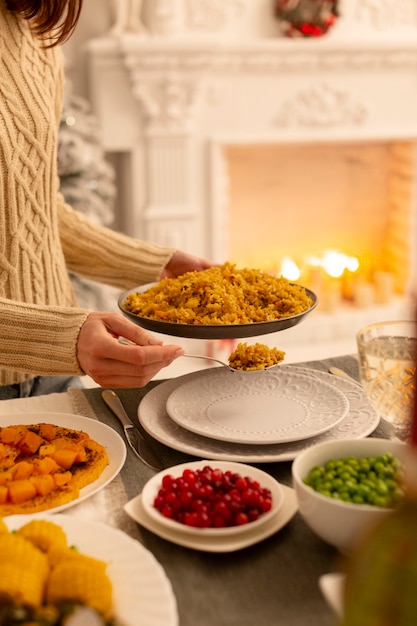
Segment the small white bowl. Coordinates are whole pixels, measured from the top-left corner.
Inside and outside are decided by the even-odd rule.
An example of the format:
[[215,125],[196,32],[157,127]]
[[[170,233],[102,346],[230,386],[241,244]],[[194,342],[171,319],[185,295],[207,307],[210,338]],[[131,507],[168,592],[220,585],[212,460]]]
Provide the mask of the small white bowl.
[[[157,474],[146,483],[141,493],[142,503],[147,514],[157,523],[175,531],[189,534],[220,537],[240,534],[260,527],[278,513],[284,503],[284,493],[280,484],[273,477],[259,469],[248,465],[236,462],[208,460],[203,460],[173,466]],[[153,505],[155,499],[162,484],[162,480],[165,475],[172,475],[179,478],[185,469],[202,469],[207,466],[224,471],[231,471],[245,477],[258,481],[261,487],[269,489],[272,495],[272,506],[269,512],[261,514],[258,519],[244,525],[218,528],[201,528],[191,527],[172,519],[164,517]]]
[[361,535],[389,514],[393,509],[384,508],[365,504],[357,504],[341,501],[321,494],[306,485],[303,481],[314,467],[323,465],[329,460],[352,456],[360,458],[365,458],[387,453],[391,453],[406,464],[408,446],[400,442],[377,438],[334,440],[315,444],[301,452],[294,461],[292,467],[292,478],[298,501],[300,514],[313,532],[323,540],[343,553],[350,553]]

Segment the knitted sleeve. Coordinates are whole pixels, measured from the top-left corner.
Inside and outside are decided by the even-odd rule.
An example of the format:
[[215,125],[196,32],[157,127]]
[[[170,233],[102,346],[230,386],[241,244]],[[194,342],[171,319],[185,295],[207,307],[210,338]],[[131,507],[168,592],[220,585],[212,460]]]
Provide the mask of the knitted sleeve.
[[[0,379],[2,371],[18,371],[35,375],[83,374],[76,357],[76,345],[79,332],[90,311],[84,309],[68,307],[48,307],[25,303],[13,302],[4,298],[0,298]],[[14,383],[6,376],[5,384]]]
[[60,238],[68,269],[75,274],[81,275],[92,280],[123,289],[128,289],[140,284],[145,284],[159,279],[163,269],[174,253],[176,249],[159,246],[155,244],[135,239],[106,227],[100,226],[91,222],[82,214],[70,208],[59,193],[59,224]]

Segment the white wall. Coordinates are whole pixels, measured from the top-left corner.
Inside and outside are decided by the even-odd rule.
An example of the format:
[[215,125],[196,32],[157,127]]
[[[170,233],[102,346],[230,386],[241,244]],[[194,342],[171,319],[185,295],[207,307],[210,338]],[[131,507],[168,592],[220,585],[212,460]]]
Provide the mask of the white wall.
[[84,0],[84,3],[80,19],[76,29],[70,40],[64,46],[64,50],[67,67],[67,74],[74,84],[74,89],[79,95],[88,96],[87,71],[86,42],[90,39],[103,36],[109,30],[112,20],[112,4],[111,0]]
[[[228,38],[236,38],[250,39],[254,37],[262,37],[275,38],[280,35],[278,23],[274,15],[274,0],[208,0],[182,0],[187,11],[189,23],[187,27],[197,38],[215,32],[220,21],[223,35]],[[86,52],[85,46],[89,39],[105,36],[109,31],[113,21],[114,4],[123,0],[84,0],[82,12],[77,28],[72,37],[65,45],[65,52],[67,59],[67,74],[73,82],[78,94],[88,96]],[[152,32],[152,9],[155,9],[157,0],[142,0],[141,19],[148,29]],[[199,25],[190,17],[192,8],[197,15],[203,16],[203,22]],[[360,0],[341,0],[343,5],[349,5]]]

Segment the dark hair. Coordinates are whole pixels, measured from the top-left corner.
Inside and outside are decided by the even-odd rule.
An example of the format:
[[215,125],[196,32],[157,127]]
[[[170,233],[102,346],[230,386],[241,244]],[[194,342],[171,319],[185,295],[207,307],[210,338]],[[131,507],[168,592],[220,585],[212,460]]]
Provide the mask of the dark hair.
[[34,34],[40,38],[48,38],[48,42],[47,47],[55,46],[62,43],[68,39],[72,33],[78,21],[83,3],[83,0],[6,0],[6,5],[8,10],[30,21]]

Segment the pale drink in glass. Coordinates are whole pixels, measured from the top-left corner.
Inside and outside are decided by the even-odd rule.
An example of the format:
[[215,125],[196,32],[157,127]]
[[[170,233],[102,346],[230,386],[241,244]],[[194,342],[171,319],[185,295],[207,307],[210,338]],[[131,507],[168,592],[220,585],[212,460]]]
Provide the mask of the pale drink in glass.
[[358,349],[360,378],[368,398],[381,417],[392,425],[392,437],[406,442],[410,435],[410,428],[415,389],[415,356],[417,352],[417,325],[411,321],[399,321],[373,324],[362,329],[356,335]]

